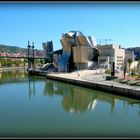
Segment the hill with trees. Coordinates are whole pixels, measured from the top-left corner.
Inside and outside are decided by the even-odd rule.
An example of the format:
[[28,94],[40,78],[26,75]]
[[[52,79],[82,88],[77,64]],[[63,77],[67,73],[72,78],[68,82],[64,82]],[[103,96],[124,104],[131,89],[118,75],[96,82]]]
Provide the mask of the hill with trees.
[[27,52],[27,49],[25,48],[21,48],[16,46],[12,46],[4,45],[0,44],[0,52],[5,53],[16,53],[23,52]]
[[139,60],[140,58],[140,47],[130,47],[132,48],[127,48],[127,50],[132,51],[134,51],[135,59],[135,60]]

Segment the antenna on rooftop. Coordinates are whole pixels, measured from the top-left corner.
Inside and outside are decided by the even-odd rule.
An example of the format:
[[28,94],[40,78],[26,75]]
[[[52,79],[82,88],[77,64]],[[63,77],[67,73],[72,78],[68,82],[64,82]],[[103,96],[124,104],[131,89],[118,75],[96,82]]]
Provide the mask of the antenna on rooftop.
[[106,45],[108,44],[108,41],[112,41],[114,40],[110,39],[104,38],[106,39],[97,39],[97,45],[99,41],[99,45],[102,45],[103,41],[105,46]]

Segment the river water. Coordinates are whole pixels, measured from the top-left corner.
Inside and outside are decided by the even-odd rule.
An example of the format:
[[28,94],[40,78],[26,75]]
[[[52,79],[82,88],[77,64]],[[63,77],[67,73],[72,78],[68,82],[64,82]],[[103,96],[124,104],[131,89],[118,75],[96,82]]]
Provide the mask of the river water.
[[114,95],[90,89],[72,85],[47,79],[44,77],[30,76],[24,71],[9,71],[5,72],[1,72],[0,75],[0,137],[140,137],[140,100],[136,100],[124,97]]

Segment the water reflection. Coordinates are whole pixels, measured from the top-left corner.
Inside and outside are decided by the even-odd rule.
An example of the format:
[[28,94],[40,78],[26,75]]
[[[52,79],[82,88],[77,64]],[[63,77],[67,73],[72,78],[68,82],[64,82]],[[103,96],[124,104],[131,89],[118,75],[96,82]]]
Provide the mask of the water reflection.
[[65,111],[72,112],[77,112],[75,113],[83,112],[90,109],[94,109],[96,107],[97,101],[95,96],[93,94],[93,97],[90,93],[89,96],[86,92],[76,89],[75,90],[74,88],[73,93],[67,94],[63,96],[62,105]]
[[0,84],[8,83],[21,82],[29,80],[28,79],[28,77],[26,76],[28,76],[26,71],[23,69],[12,69],[14,70],[4,71],[0,72]]
[[98,101],[103,101],[108,102],[111,106],[111,113],[114,110],[115,98],[111,96],[105,96],[98,92],[93,90],[81,88],[82,87],[78,87],[71,85],[65,84],[60,82],[56,82],[49,80],[47,80],[44,90],[44,94],[47,95],[53,96],[54,95],[59,95],[63,96],[62,102],[61,103],[65,111],[69,112],[73,112],[77,113],[95,109],[96,106]]
[[28,83],[29,87],[28,85],[29,93],[29,99],[31,99],[32,95],[35,96],[35,90],[36,92],[35,85],[35,79],[31,77],[27,78],[29,79],[29,85]]
[[35,96],[37,91],[39,90],[36,88],[36,87],[37,84],[35,83],[39,81],[40,83],[42,80],[43,83],[41,84],[45,84],[46,82],[46,78],[44,77],[40,77],[36,76],[28,75],[28,85],[29,99],[31,99],[33,95],[34,96]]
[[[93,110],[97,107],[100,102],[103,103],[105,103],[104,102],[108,104],[110,108],[110,112],[113,113],[115,112],[115,106],[118,101],[122,101],[120,102],[123,103],[123,110],[126,110],[129,104],[130,107],[131,106],[137,105],[140,109],[140,101],[128,98],[118,96],[98,91],[80,87],[63,83],[50,80],[47,79],[42,77],[30,76],[24,71],[11,71],[7,72],[4,72],[0,73],[0,84],[9,83],[20,82],[24,82],[28,85],[25,87],[29,88],[27,90],[29,95],[29,99],[30,99],[38,93],[36,92],[40,92],[38,88],[37,90],[38,83],[37,82],[39,81],[43,87],[45,92],[41,93],[45,95],[43,96],[58,96],[63,99],[61,99],[61,105],[64,111],[72,113],[78,113],[85,112],[89,110]],[[140,111],[138,111],[139,116],[140,115]]]
[[94,110],[98,104],[98,102],[104,102],[109,104],[110,106],[110,111],[112,114],[115,110],[115,103],[120,100],[121,101],[123,102],[123,108],[126,109],[128,105],[134,106],[132,105],[136,104],[139,105],[140,108],[140,103],[138,100],[134,100],[129,98],[122,97],[105,93],[98,91],[93,90],[79,87],[63,83],[59,82],[51,81],[52,80],[47,80],[44,89],[44,95],[48,96],[52,96],[57,95],[62,96],[62,99],[61,104],[64,110],[68,112],[74,113],[78,113],[83,112],[90,110]]

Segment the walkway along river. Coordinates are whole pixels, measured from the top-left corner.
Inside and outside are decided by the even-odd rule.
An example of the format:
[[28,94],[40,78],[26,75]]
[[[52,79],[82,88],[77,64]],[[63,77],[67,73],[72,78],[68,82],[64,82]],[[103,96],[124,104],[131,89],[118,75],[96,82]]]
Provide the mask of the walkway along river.
[[[106,81],[104,77],[104,79],[102,78],[103,79],[97,78],[97,80],[95,75],[86,76],[88,77],[86,78],[81,78],[66,76],[66,74],[49,74],[48,72],[47,77],[47,78],[60,81],[72,84],[79,85],[79,86],[86,87],[99,90],[102,91],[104,91],[119,95],[126,96],[138,99],[140,99],[140,87],[136,86],[130,86],[118,83],[119,82],[110,81]],[[97,76],[100,77],[100,76],[101,75]],[[91,79],[92,76],[92,81]]]
[[14,136],[23,137],[58,137],[62,136],[69,137],[103,137],[127,137],[131,136],[136,137],[140,136],[140,127],[140,101],[138,100],[128,98],[114,95],[99,91],[82,87],[64,83],[47,79],[44,77],[28,76],[28,74],[21,71],[11,72],[0,72],[0,113],[1,111],[0,120],[0,137],[16,137]]
[[99,74],[95,73],[95,70],[86,70],[78,71],[70,73],[65,73],[49,72],[38,70],[34,70],[30,69],[32,70],[28,70],[29,73],[35,75],[40,75],[45,76],[49,79],[51,79],[68,83],[72,84],[86,87],[99,90],[102,91],[104,91],[118,95],[125,96],[137,99],[140,99],[140,86],[132,86],[116,82],[117,81],[107,81],[104,74]]

